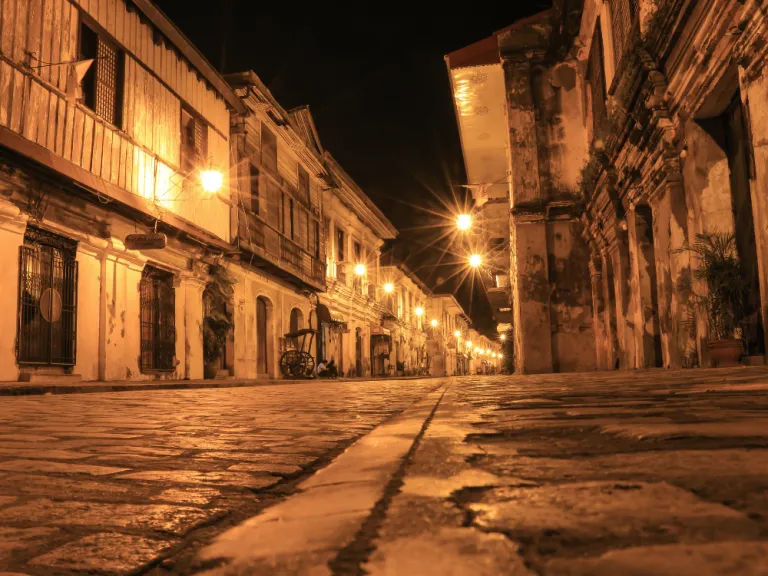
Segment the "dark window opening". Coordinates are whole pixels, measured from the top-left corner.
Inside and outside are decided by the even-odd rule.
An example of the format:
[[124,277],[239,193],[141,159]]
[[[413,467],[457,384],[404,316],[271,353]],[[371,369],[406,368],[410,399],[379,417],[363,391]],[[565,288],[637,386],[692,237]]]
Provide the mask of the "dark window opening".
[[173,275],[169,273],[147,265],[143,271],[140,286],[140,366],[141,372],[152,371],[173,371],[175,367],[176,334],[175,325],[175,290],[173,286]]
[[78,264],[75,257],[77,243],[66,238],[29,226],[24,237],[24,245],[20,247],[19,298],[17,357],[19,364],[39,364],[73,366],[76,361],[76,339]]
[[303,167],[299,166],[298,169],[298,195],[299,199],[309,204],[310,198],[310,191],[309,174]]
[[337,234],[337,262],[345,262],[345,234],[343,230],[337,229],[336,236]]
[[259,180],[260,176],[258,169],[254,165],[250,164],[249,167],[249,182],[250,204],[251,211],[255,214],[259,214],[260,207],[259,204],[259,192],[260,184]]
[[262,123],[261,128],[261,160],[262,168],[274,175],[278,175],[278,157],[276,136]]
[[112,125],[121,127],[122,116],[123,53],[84,23],[80,26],[80,60],[94,60],[83,78],[82,84],[83,104]]
[[318,221],[313,221],[313,226],[314,248],[314,254],[315,258],[320,258],[320,226]]
[[208,135],[207,124],[202,120],[185,109],[182,109],[181,116],[181,167],[183,172],[188,172],[205,163],[207,159]]
[[353,246],[355,260],[356,264],[361,262],[362,250],[360,243],[354,241]]

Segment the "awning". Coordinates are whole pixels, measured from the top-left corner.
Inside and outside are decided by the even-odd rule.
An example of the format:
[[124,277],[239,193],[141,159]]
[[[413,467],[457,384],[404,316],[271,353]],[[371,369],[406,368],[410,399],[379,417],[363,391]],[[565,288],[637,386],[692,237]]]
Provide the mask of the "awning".
[[322,304],[317,304],[317,317],[319,323],[336,324],[344,324],[345,322],[344,318],[339,312],[330,310],[326,305]]
[[371,336],[390,336],[390,330],[378,325],[371,325],[370,329],[371,331]]

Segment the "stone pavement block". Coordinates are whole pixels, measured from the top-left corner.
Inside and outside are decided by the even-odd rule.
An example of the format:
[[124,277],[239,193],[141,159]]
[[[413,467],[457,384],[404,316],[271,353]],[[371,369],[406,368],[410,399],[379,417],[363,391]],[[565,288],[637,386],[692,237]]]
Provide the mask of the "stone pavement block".
[[14,496],[10,496],[0,495],[0,506],[4,506],[5,505],[13,502],[17,500],[18,499]]
[[143,446],[121,445],[87,445],[83,448],[90,452],[108,453],[131,454],[164,457],[173,457],[181,455],[184,451],[161,448]]
[[9,441],[32,442],[49,442],[58,440],[58,438],[53,436],[47,436],[31,434],[15,434],[0,434],[0,441]]
[[277,463],[286,465],[303,466],[309,465],[316,461],[317,457],[308,456],[299,454],[273,454],[262,452],[232,451],[230,452],[219,451],[215,452],[201,452],[196,455],[199,458],[210,458],[236,461],[240,462],[265,463]]
[[203,505],[210,503],[214,499],[222,495],[220,491],[212,488],[186,487],[182,489],[178,488],[167,489],[150,499],[160,501],[180,503],[186,504]]
[[440,528],[433,534],[426,533],[416,537],[397,539],[380,543],[368,563],[364,565],[365,573],[374,576],[393,576],[408,575],[431,576],[497,576],[502,574],[512,576],[531,576],[535,575],[525,565],[518,553],[518,547],[501,534],[486,534],[474,528]]
[[[105,499],[112,500],[119,499],[124,500],[127,494],[132,492],[141,493],[142,486],[102,482],[97,482],[89,480],[71,480],[59,477],[51,477],[39,475],[17,474],[3,478],[4,487],[8,490],[12,490],[24,494],[61,498],[82,499]],[[110,480],[104,476],[102,480]]]
[[602,427],[603,432],[620,436],[642,439],[647,438],[705,437],[725,438],[734,437],[768,437],[768,418],[751,418],[745,421],[684,423],[666,424],[641,423],[615,424]]
[[624,483],[604,481],[554,485],[528,488],[499,488],[485,492],[480,502],[471,504],[470,508],[475,513],[474,524],[486,530],[502,531],[513,536],[536,540],[547,538],[554,543],[561,540],[568,547],[612,544],[616,546],[646,541],[650,543],[693,542],[727,538],[756,538],[761,528],[743,514],[725,506],[705,501],[684,490],[662,483]]
[[26,459],[61,460],[75,460],[87,458],[92,454],[62,450],[30,450],[4,449],[0,448],[0,457],[7,456],[12,456],[16,458]]
[[547,563],[543,572],[544,576],[679,576],[683,575],[708,576],[768,576],[768,542],[740,541],[727,541],[701,544],[666,545],[633,547],[608,552],[597,558],[556,560]]
[[73,570],[81,573],[120,574],[133,573],[145,567],[159,558],[163,552],[175,544],[175,540],[162,540],[150,539],[137,536],[114,533],[99,533],[90,535],[64,545],[31,560],[28,564],[47,567],[56,570]]
[[274,475],[286,476],[294,474],[301,471],[303,469],[298,466],[283,464],[268,463],[242,463],[233,465],[228,467],[227,470],[257,473],[276,474]]
[[192,470],[159,470],[133,473],[116,477],[119,479],[188,484],[206,484],[220,486],[244,487],[254,489],[264,488],[275,484],[281,481],[280,477],[268,475],[257,476],[240,472],[203,472]]
[[13,554],[18,551],[43,545],[54,535],[60,531],[55,528],[38,527],[34,528],[19,528],[0,526],[0,567],[10,561]]
[[163,504],[125,504],[82,502],[58,502],[46,499],[38,499],[18,506],[5,509],[2,513],[2,521],[8,524],[71,526],[83,526],[95,528],[127,528],[139,530],[151,530],[182,535],[193,527],[221,513],[219,509],[204,509]]
[[122,468],[81,464],[63,463],[39,460],[9,460],[11,461],[0,462],[0,470],[15,472],[33,472],[75,474],[88,474],[94,476],[100,476],[113,474],[129,470],[129,468]]

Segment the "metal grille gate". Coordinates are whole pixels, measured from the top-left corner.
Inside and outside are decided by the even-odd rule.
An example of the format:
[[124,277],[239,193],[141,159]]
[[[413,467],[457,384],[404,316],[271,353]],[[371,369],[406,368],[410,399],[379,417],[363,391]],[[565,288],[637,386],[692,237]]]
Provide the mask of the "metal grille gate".
[[70,366],[76,363],[76,340],[78,264],[75,259],[76,243],[67,239],[29,226],[25,235],[25,244],[20,247],[18,334],[17,343],[17,359],[19,364],[41,364]]
[[163,371],[175,369],[174,363],[176,343],[175,316],[175,293],[172,274],[146,265],[140,284],[141,346],[141,371]]

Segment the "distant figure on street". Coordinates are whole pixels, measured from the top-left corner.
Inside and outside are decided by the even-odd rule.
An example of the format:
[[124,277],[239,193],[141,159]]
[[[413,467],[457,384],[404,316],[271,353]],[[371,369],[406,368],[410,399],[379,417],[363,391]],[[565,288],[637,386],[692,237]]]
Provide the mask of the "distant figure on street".
[[318,366],[318,377],[334,378],[338,377],[338,370],[336,366],[333,358],[329,361],[322,360]]

